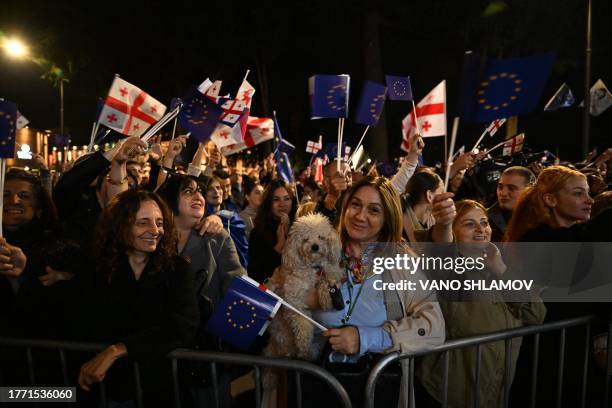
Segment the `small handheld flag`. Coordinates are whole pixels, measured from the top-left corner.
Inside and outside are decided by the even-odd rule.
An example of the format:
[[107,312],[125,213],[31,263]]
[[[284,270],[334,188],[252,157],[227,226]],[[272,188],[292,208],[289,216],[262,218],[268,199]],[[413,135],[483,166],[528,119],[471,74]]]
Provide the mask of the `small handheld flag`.
[[13,158],[15,154],[15,141],[17,118],[17,105],[11,102],[0,100],[0,158]]
[[178,119],[184,129],[188,131],[200,142],[204,142],[209,139],[211,134],[215,128],[221,115],[223,112],[222,108],[207,98],[199,92],[194,90],[183,98],[183,105],[178,115]]
[[389,100],[398,101],[412,101],[413,97],[410,78],[409,76],[404,77],[400,76],[396,76],[386,75],[386,82],[388,89],[388,96]]
[[521,133],[509,139],[504,143],[502,153],[503,156],[510,156],[517,152],[521,151],[524,145],[525,134]]
[[544,111],[552,111],[572,106],[575,102],[575,98],[571,90],[567,84],[563,83],[561,86],[551,98],[544,107]]
[[[416,106],[402,121],[403,142],[400,148],[408,153],[410,146],[410,139],[416,133],[419,133],[423,138],[427,137],[442,136],[446,135],[446,83],[444,79],[422,99]],[[415,116],[415,111],[418,118],[419,131],[417,132],[417,118]]]
[[346,118],[348,114],[349,91],[350,81],[349,75],[315,75],[309,78],[309,91],[311,106],[311,119],[330,118]]
[[365,81],[364,85],[356,113],[355,122],[361,124],[368,126],[375,126],[377,123],[383,110],[387,88],[384,86],[374,82],[369,81]]
[[219,337],[246,352],[257,336],[263,334],[280,307],[281,303],[278,297],[261,285],[247,277],[236,277],[231,283],[226,294],[217,305],[206,326],[208,332]]
[[590,114],[593,116],[598,116],[611,106],[612,106],[612,95],[602,80],[598,78],[598,81],[591,87],[590,92]]
[[167,107],[137,87],[117,76],[116,76],[113,81],[99,118],[99,123],[111,129],[128,136],[140,136],[144,134],[147,129],[161,119]]

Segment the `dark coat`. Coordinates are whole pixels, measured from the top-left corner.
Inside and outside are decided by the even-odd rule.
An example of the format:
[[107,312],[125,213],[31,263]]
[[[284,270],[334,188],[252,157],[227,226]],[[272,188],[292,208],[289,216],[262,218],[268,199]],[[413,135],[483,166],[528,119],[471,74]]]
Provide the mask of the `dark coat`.
[[255,227],[251,232],[249,242],[249,246],[248,275],[255,280],[261,283],[266,279],[271,277],[275,269],[281,265],[281,255],[273,249],[276,244],[276,230],[278,226],[278,221],[274,221],[267,227],[265,233]]
[[112,399],[121,400],[133,398],[133,387],[132,361],[137,360],[140,366],[145,400],[171,395],[171,390],[167,389],[171,383],[167,369],[169,365],[164,356],[173,349],[190,345],[194,340],[199,320],[199,316],[194,287],[194,276],[188,262],[182,257],[177,256],[154,274],[148,264],[137,281],[126,256],[122,261],[118,269],[113,274],[109,282],[103,274],[98,272],[94,278],[92,291],[93,307],[93,315],[90,321],[94,326],[91,331],[97,335],[92,340],[109,344],[122,343],[127,347],[128,357],[117,360],[107,374],[108,392]]
[[91,243],[97,222],[102,210],[96,196],[96,191],[91,185],[98,176],[106,172],[110,165],[109,161],[104,157],[102,152],[96,152],[79,161],[68,171],[64,173],[55,186],[53,192],[53,199],[56,205],[61,220],[69,237],[76,241],[83,247],[89,247]]

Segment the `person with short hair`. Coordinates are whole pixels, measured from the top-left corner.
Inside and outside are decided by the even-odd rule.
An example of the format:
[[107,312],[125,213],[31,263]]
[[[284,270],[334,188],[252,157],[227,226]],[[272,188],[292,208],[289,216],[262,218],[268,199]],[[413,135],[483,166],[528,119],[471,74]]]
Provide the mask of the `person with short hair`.
[[520,166],[513,166],[505,169],[498,180],[496,192],[497,202],[487,210],[492,229],[492,242],[501,242],[505,233],[507,224],[522,192],[529,186],[533,185],[536,179],[534,173],[526,167]]

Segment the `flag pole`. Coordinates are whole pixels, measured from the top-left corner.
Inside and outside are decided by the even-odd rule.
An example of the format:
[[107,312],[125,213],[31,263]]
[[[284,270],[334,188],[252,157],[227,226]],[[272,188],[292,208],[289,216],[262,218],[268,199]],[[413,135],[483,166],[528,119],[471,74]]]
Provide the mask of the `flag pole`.
[[493,147],[491,149],[487,150],[487,154],[488,154],[494,150],[495,150],[500,147],[504,145],[509,140],[506,140],[499,143]]
[[341,127],[341,122],[342,118],[339,118],[338,121],[337,141],[337,159],[336,157],[337,165],[337,170],[339,174],[341,170],[340,160],[341,140],[341,135],[340,131]]
[[[454,149],[458,128],[459,122],[459,118],[458,116],[454,118],[451,139],[450,151],[452,155]],[[452,162],[452,157],[448,157],[446,164],[445,180],[444,185],[444,191],[448,191],[449,179],[450,173],[450,169]],[[446,143],[445,145],[445,151],[446,149]]]
[[287,307],[287,308],[296,313],[323,331],[327,331],[328,329],[313,319],[294,307],[283,299],[279,297],[278,298],[278,294],[277,297],[283,306]]
[[419,124],[418,125],[418,120],[415,103],[413,98],[411,101],[412,102],[413,112],[415,119],[415,124],[417,129],[417,133],[421,134],[421,130]]
[[582,156],[585,158],[589,151],[590,139],[590,107],[591,103],[590,96],[591,66],[591,57],[592,53],[591,42],[591,31],[592,33],[591,17],[592,1],[588,0],[587,13],[587,28],[586,37],[585,60],[584,94],[583,126],[582,145]]
[[250,72],[250,71],[248,68],[247,70],[244,77],[242,82],[246,81],[248,76]]
[[487,129],[485,129],[475,144],[471,150],[471,152],[475,152],[474,151],[478,146],[487,133]]
[[92,131],[90,136],[90,140],[87,151],[90,152],[94,149],[93,148],[94,142],[96,133],[97,133],[98,124],[97,122],[93,122],[92,127]]
[[350,164],[352,161],[355,154],[360,147],[366,134],[369,129],[370,126],[368,124],[365,129],[355,149],[349,158],[348,162],[350,166]]
[[[0,190],[4,192],[5,170],[5,160],[4,158],[0,158]],[[3,230],[2,226],[3,216],[3,194],[0,198],[0,236],[3,236]]]
[[178,114],[177,117],[174,118],[174,121],[172,135],[171,140],[174,140],[176,131],[177,124],[178,118]]

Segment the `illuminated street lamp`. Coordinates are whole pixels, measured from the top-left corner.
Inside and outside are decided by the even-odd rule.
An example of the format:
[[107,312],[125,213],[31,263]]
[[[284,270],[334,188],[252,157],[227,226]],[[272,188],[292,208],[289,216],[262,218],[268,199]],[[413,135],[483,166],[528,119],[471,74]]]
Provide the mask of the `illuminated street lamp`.
[[[1,45],[7,55],[13,58],[22,59],[29,56],[29,47],[20,40],[16,38],[0,38]],[[60,99],[60,134],[64,137],[64,83],[69,81],[63,77],[59,79]]]
[[10,39],[6,38],[2,42],[2,46],[7,54],[8,55],[13,58],[24,58],[29,55],[29,50],[27,46],[23,42],[18,39],[14,38]]

